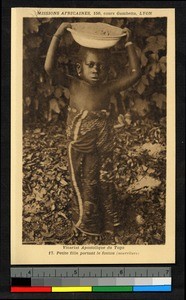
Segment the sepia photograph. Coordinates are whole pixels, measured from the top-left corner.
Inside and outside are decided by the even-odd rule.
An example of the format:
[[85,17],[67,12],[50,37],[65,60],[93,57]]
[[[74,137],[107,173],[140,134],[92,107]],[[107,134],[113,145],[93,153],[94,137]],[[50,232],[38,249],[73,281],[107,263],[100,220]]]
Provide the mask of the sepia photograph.
[[[19,182],[19,208],[21,247],[64,245],[68,246],[101,245],[120,245],[137,247],[166,246],[168,239],[171,244],[170,254],[172,259],[174,251],[174,150],[169,149],[170,145],[174,146],[174,134],[168,138],[174,123],[174,90],[168,90],[174,81],[174,73],[170,73],[171,63],[169,59],[168,28],[169,18],[168,14],[142,14],[137,9],[135,13],[108,14],[106,9],[101,13],[81,13],[76,9],[74,13],[66,9],[67,13],[56,9],[30,9],[32,14],[22,16],[22,23],[19,37],[21,46],[21,79],[16,87],[16,72],[14,72],[13,90],[17,89],[20,97],[14,106],[21,105],[18,124],[13,130],[20,129],[21,137],[20,152],[16,150],[19,157],[13,168],[22,172],[17,178]],[[15,196],[12,194],[14,211],[13,225],[16,221],[16,210]],[[14,53],[13,58],[16,65],[15,70],[19,67]]]

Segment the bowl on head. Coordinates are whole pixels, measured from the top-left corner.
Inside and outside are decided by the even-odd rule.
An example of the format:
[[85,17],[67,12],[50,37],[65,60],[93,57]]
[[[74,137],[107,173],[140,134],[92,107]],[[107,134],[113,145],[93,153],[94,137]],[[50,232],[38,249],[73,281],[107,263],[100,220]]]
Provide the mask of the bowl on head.
[[99,23],[101,22],[96,23],[84,22],[81,22],[77,23],[72,23],[72,28],[67,28],[68,31],[70,31],[74,39],[79,45],[90,48],[100,49],[104,49],[109,48],[113,46],[119,41],[121,37],[126,35],[127,34],[123,32],[121,28],[104,23]]

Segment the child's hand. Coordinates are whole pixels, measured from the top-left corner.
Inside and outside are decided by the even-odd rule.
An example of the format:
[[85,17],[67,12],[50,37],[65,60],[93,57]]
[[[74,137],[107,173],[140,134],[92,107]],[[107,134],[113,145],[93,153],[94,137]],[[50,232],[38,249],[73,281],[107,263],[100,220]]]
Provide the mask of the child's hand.
[[126,34],[125,39],[125,43],[131,41],[132,37],[131,29],[130,31],[129,29],[125,27],[123,30],[123,34],[124,32]]
[[59,27],[56,32],[55,35],[59,36],[60,38],[62,36],[67,28],[71,28],[71,26],[72,28],[71,23],[63,22]]

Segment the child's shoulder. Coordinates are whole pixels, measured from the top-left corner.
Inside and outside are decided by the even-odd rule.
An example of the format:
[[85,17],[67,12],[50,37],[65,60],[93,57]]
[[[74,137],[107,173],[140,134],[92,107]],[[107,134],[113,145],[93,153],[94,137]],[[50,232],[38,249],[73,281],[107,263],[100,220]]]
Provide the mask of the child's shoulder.
[[84,86],[88,85],[89,87],[90,84],[84,80],[76,76],[68,75],[67,75],[69,79],[70,82],[76,86]]
[[62,77],[61,75],[59,82],[60,80],[60,84],[67,86],[65,87],[70,87],[74,85],[74,86],[78,86],[80,83],[80,79],[75,76],[67,74],[62,74]]
[[80,85],[82,81],[81,79],[76,76],[72,75],[69,75],[68,73],[67,77],[69,81],[71,84]]

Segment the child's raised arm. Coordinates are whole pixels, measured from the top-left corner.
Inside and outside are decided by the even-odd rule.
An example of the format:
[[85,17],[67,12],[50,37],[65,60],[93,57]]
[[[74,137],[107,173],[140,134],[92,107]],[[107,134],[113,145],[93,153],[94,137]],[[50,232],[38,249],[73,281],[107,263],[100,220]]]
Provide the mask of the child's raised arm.
[[54,34],[49,47],[46,57],[44,68],[48,75],[52,76],[53,78],[56,74],[56,55],[57,49],[59,45],[60,40],[62,37],[66,29],[67,28],[71,27],[71,24],[69,23],[62,23],[58,29],[57,30],[55,34]]
[[110,83],[110,87],[109,89],[111,93],[115,92],[116,91],[125,90],[125,89],[130,87],[131,86],[141,77],[141,73],[140,62],[135,50],[134,46],[131,40],[131,31],[128,29],[126,28],[122,30],[125,32],[126,32],[126,37],[127,35],[125,42],[125,46],[128,52],[129,64],[129,75],[125,75],[115,80],[114,80]]

